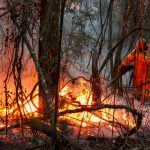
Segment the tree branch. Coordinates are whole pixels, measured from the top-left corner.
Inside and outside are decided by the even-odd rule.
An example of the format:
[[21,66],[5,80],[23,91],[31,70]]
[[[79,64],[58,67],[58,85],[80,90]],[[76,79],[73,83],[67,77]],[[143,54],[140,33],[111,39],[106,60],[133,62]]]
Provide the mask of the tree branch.
[[60,112],[59,112],[58,116],[61,116],[66,114],[75,113],[80,113],[84,111],[86,111],[90,112],[102,109],[107,109],[105,108],[114,109],[124,109],[129,112],[134,116],[135,116],[139,117],[137,119],[136,126],[131,129],[128,133],[129,134],[124,133],[124,136],[128,136],[127,135],[129,136],[136,132],[136,130],[138,130],[142,123],[142,119],[143,117],[142,113],[139,112],[135,109],[133,109],[127,106],[123,105],[116,105],[102,104],[104,105],[94,106],[82,106],[82,108],[80,108],[72,110],[67,110]]
[[[48,110],[50,110],[50,113],[49,113],[51,121],[53,122],[53,121],[54,115],[53,117],[54,112],[52,106],[52,102],[50,97],[50,93],[49,93],[47,85],[42,71],[39,63],[33,48],[32,47],[28,39],[27,38],[26,34],[22,34],[22,38],[23,38],[26,45],[33,60],[37,70],[41,84],[42,87],[45,95],[45,100],[47,104]],[[15,18],[16,13],[15,9],[12,9],[12,7],[9,2],[9,0],[6,0],[8,7],[10,11],[11,18],[13,21],[13,22],[19,31],[21,32],[20,26],[18,24],[16,20],[16,16]]]

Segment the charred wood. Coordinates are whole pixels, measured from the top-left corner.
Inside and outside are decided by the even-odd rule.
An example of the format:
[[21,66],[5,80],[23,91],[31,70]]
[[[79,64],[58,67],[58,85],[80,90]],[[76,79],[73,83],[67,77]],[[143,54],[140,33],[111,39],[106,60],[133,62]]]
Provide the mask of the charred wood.
[[[30,120],[29,125],[33,131],[34,130],[39,131],[44,134],[50,137],[53,137],[55,135],[54,130],[54,128],[53,130],[54,126],[41,121],[39,119],[33,118],[31,119]],[[83,148],[82,148],[70,139],[65,136],[66,135],[60,134],[62,133],[57,130],[57,139],[55,145],[57,148],[57,145],[61,145],[63,143],[61,142],[69,144],[67,143],[69,143],[74,147],[79,150],[83,150]]]

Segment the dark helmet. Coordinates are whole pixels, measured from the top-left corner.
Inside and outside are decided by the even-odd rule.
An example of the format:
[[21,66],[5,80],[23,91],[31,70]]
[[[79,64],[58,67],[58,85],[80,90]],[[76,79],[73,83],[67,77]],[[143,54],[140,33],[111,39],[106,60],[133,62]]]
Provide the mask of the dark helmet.
[[142,50],[146,51],[148,47],[147,45],[147,41],[143,38],[139,38],[139,39],[136,44],[136,48],[142,52]]

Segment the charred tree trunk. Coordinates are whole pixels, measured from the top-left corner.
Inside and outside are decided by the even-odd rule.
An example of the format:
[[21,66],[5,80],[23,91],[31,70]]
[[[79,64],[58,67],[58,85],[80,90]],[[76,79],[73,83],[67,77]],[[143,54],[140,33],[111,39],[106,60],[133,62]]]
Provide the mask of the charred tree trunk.
[[[57,65],[58,65],[57,58],[59,50],[59,21],[60,5],[60,1],[58,0],[41,0],[41,4],[40,21],[40,29],[39,52],[39,62],[41,67],[48,86],[49,91],[52,99],[54,102],[54,99],[57,87],[58,82],[56,81],[58,80]],[[40,85],[39,90],[40,100],[39,105],[43,111],[44,108],[44,101],[43,92],[41,87]]]
[[[131,12],[131,8],[130,1],[128,1],[130,0],[126,1],[125,9],[123,17],[122,27],[122,31],[121,38],[126,34],[127,34],[128,30],[128,20]],[[116,54],[114,66],[113,73],[113,77],[116,77],[118,74],[118,68],[121,62],[121,54],[123,46],[123,43],[121,43],[118,48]],[[118,80],[117,80],[114,85],[117,90],[118,88],[118,93],[120,93],[121,95],[122,91],[121,87],[122,85],[122,79]],[[119,38],[120,40],[120,37]]]
[[101,95],[101,94],[100,79],[98,75],[98,60],[99,56],[98,58],[98,53],[95,49],[95,51],[93,51],[92,58],[92,86],[93,98],[93,102],[96,103],[100,103]]
[[[138,112],[137,110],[124,105],[111,105],[107,104],[103,105],[103,104],[99,106],[86,107],[82,107],[77,109],[67,110],[63,111],[58,114],[58,116],[62,116],[66,114],[80,113],[85,111],[92,112],[94,111],[108,108],[109,109],[120,110],[118,109],[122,110],[122,109],[126,110],[126,111],[131,113],[136,119],[135,120],[135,126],[133,127],[129,130],[125,132],[122,129],[122,134],[123,136],[121,137],[126,137],[131,135],[135,133],[140,127],[142,125],[142,121],[143,117],[142,113]],[[33,118],[31,118],[30,121],[29,125],[33,130],[42,132],[43,133],[50,137],[52,137],[54,133],[53,132],[53,126],[51,125],[49,125],[37,119]],[[59,138],[63,135],[60,131],[57,131],[59,136]],[[120,122],[116,122],[116,124],[118,123]],[[121,123],[120,126],[121,128]],[[113,121],[112,123],[114,123]],[[120,135],[119,136],[120,138]]]

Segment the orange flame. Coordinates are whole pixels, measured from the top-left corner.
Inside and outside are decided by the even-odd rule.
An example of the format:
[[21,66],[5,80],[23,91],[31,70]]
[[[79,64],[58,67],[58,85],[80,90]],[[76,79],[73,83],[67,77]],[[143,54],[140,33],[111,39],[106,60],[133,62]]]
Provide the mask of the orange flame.
[[126,113],[123,115],[123,118],[128,125],[132,127],[136,127],[134,126],[136,125],[133,120],[129,115],[130,114]]
[[[66,86],[59,92],[60,100],[61,102],[61,99],[65,99],[67,101],[59,111],[70,110],[71,110],[81,107],[79,106],[83,106],[88,105],[88,107],[92,106],[93,102],[92,101],[92,94],[90,87],[84,80],[80,80],[80,86],[75,89],[70,87],[71,86]],[[68,114],[65,115],[60,117],[60,118],[69,120],[69,121],[73,122],[78,125],[80,125],[83,127],[89,126],[87,125],[90,124],[97,124],[102,123],[105,125],[106,125],[112,129],[112,126],[110,122],[113,120],[114,113],[114,109],[110,109],[106,108],[108,109],[103,109],[100,111],[95,112],[97,113],[91,112],[89,112],[85,111],[80,113]],[[29,116],[29,117],[35,115],[33,116],[38,116],[37,109],[39,106],[39,100],[37,95],[33,100],[34,104],[28,99],[22,103],[19,100],[19,105],[21,106],[21,110],[22,114]],[[1,109],[0,114],[3,114],[1,115],[5,116],[7,110],[7,114],[11,114],[12,113],[17,116],[19,113],[17,106],[17,104],[14,104],[12,108],[10,109]],[[135,125],[134,121],[125,113],[122,118],[125,122],[127,124],[131,127],[134,127]],[[36,89],[36,94],[38,93],[38,89]],[[119,114],[115,113],[116,116]],[[0,125],[0,127],[2,126],[4,125]]]
[[[39,102],[38,96],[35,96],[32,101],[33,101],[33,104],[29,98],[23,102],[19,101],[21,100],[18,101],[20,108],[21,112],[23,115],[27,115],[26,117],[32,116],[36,116],[34,117],[38,116],[37,109],[39,107],[39,103],[38,100]],[[1,108],[0,114],[1,116],[5,116],[6,115],[6,111],[7,111],[7,115],[10,115],[11,117],[11,113],[15,118],[16,115],[16,118],[19,114],[18,107],[17,103],[14,103],[12,107],[11,105],[11,109],[9,105],[7,108],[5,107],[4,106],[2,110]],[[37,88],[35,93],[38,93],[38,89]]]
[[[96,113],[91,113],[86,111],[81,113],[67,114],[61,118],[69,120],[73,121],[74,120],[75,120],[74,122],[79,125],[81,125],[84,127],[86,127],[88,123],[100,123],[100,122],[105,124],[112,129],[112,125],[108,122],[112,122],[115,117],[116,119],[119,114],[116,111],[114,114],[114,111],[115,110],[106,108],[107,109],[102,109],[102,110],[95,114]],[[90,89],[86,84],[84,80],[80,80],[80,84],[81,84],[80,88],[78,88],[77,93],[75,90],[68,86],[66,86],[60,91],[59,95],[63,97],[64,99],[72,99],[72,97],[69,97],[69,93],[75,94],[75,98],[74,101],[71,100],[67,103],[64,106],[60,111],[66,110],[70,110],[78,108],[81,105],[86,105],[91,106],[92,104],[92,93]],[[134,121],[132,119],[128,118],[127,119],[126,113],[122,118],[125,122],[127,124],[131,127],[134,127],[135,125]],[[79,105],[74,105],[77,104]]]

